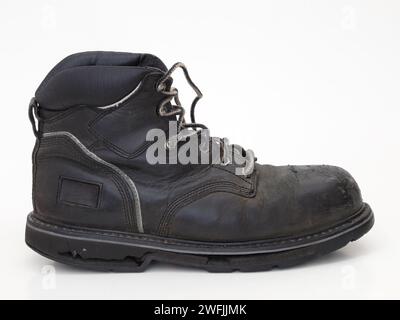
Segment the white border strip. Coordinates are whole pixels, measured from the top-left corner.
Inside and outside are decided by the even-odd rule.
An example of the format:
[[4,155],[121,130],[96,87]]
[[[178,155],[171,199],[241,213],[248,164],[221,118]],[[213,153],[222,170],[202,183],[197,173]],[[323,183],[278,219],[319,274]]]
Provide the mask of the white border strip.
[[127,95],[118,101],[112,104],[104,106],[98,107],[96,108],[101,109],[107,109],[115,107],[117,107],[128,99],[136,93],[141,86],[142,84],[142,80],[133,91],[132,91]]

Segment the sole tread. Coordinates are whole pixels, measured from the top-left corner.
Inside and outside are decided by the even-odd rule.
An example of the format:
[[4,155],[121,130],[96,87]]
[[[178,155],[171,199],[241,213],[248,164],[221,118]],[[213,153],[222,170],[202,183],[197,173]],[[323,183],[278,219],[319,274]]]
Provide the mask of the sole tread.
[[35,224],[33,220],[28,217],[26,232],[26,242],[33,250],[46,257],[61,263],[77,267],[101,271],[124,272],[143,272],[154,262],[158,262],[205,269],[210,272],[231,272],[238,271],[245,272],[264,271],[278,268],[282,269],[297,265],[339,249],[351,242],[358,239],[370,230],[374,222],[373,213],[366,204],[363,213],[365,217],[356,224],[347,225],[347,232],[338,233],[336,237],[329,237],[324,240],[300,247],[283,249],[279,251],[243,254],[239,252],[233,254],[229,252],[222,254],[211,252],[207,254],[203,252],[196,253],[174,252],[162,247],[158,248],[148,248],[131,242],[117,241],[111,241],[97,234],[97,238],[83,236],[81,231],[72,237],[70,229],[67,233],[62,233],[60,227],[51,229],[39,223]]

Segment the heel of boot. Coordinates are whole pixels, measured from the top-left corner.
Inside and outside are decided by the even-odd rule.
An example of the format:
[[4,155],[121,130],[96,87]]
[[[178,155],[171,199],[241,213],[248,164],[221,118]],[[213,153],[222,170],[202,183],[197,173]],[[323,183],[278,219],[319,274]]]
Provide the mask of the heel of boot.
[[80,236],[70,235],[62,231],[62,227],[40,221],[33,217],[33,212],[28,217],[26,225],[25,238],[26,244],[32,249],[43,256],[58,262],[73,266],[102,271],[135,272],[139,272],[144,271],[151,260],[148,250],[139,248],[125,247],[119,243],[115,243],[111,241],[106,241],[87,236],[82,232]]

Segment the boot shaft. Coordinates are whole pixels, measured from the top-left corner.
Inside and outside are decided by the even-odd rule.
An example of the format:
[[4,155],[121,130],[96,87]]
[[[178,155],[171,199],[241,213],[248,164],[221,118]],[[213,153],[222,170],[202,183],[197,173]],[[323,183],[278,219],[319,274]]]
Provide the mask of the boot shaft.
[[[158,81],[164,76],[166,68],[160,60],[152,55],[106,52],[87,52],[73,55],[65,59],[53,68],[36,91],[35,98],[38,106],[39,130],[41,134],[64,131],[72,134],[90,150],[103,159],[117,165],[138,169],[138,174],[149,174],[162,177],[169,176],[186,169],[180,166],[159,167],[155,170],[146,159],[146,150],[152,142],[146,140],[147,133],[153,129],[161,129],[168,137],[169,133],[169,123],[177,120],[175,116],[159,116],[159,108],[162,102],[168,100],[168,96],[157,89]],[[171,105],[168,101],[167,108]]]
[[[149,130],[156,128],[168,133],[170,121],[176,121],[176,117],[159,117],[158,110],[161,102],[166,99],[166,95],[156,90],[158,81],[165,73],[165,66],[159,59],[151,55],[107,52],[89,52],[69,56],[53,68],[36,91],[33,107],[39,120],[38,129],[38,138],[33,154],[33,199],[35,212],[57,222],[74,224],[77,220],[90,227],[106,226],[111,229],[133,232],[141,232],[143,228],[136,181],[147,182],[150,176],[152,181],[163,180],[191,169],[185,166],[151,166],[146,159],[146,149],[151,142],[146,141],[146,135]],[[88,214],[88,210],[97,213],[93,215]]]
[[[155,142],[145,139],[150,130],[159,129],[168,138],[171,124],[182,124],[183,117],[176,114],[170,101],[174,94],[170,73],[159,59],[151,55],[107,52],[88,52],[73,55],[60,62],[47,76],[39,87],[31,105],[31,120],[38,138],[33,155],[33,203],[36,214],[58,223],[77,224],[95,228],[102,226],[110,229],[131,232],[143,232],[145,224],[148,231],[155,232],[160,228],[161,217],[166,209],[169,198],[173,199],[186,192],[186,188],[204,184],[208,181],[213,188],[231,189],[236,193],[238,188],[246,195],[251,194],[252,188],[250,183],[224,170],[212,175],[215,170],[204,170],[212,167],[208,164],[151,164],[147,157],[148,147]],[[141,206],[150,212],[143,221]],[[34,124],[33,110],[38,118],[38,130]],[[198,95],[197,102],[201,93],[188,78]],[[189,179],[198,173],[201,179]]]

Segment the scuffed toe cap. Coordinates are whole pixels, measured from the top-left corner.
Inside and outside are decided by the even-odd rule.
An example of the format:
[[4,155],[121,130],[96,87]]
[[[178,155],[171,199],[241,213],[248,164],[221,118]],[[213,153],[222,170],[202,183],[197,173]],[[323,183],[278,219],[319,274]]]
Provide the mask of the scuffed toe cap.
[[328,172],[330,172],[332,176],[336,178],[336,183],[335,187],[337,191],[341,193],[341,200],[339,200],[339,204],[345,207],[349,207],[355,210],[359,209],[363,203],[361,194],[360,189],[358,185],[352,176],[345,170],[339,167],[327,166],[329,168]]
[[288,237],[295,235],[307,235],[323,231],[336,226],[347,220],[359,211],[363,205],[360,190],[356,182],[348,172],[341,168],[333,166],[323,165],[299,166],[273,166],[263,165],[258,167],[259,173],[259,182],[256,200],[262,209],[263,214],[259,216],[261,222],[264,226],[265,235]]
[[223,242],[236,241],[291,239],[323,232],[344,223],[361,209],[362,205],[360,190],[351,175],[341,168],[330,166],[284,166],[256,165],[256,192],[254,196],[246,197],[230,192],[214,192],[183,207],[176,214],[170,228],[169,235],[179,238],[206,241],[219,241]]
[[360,209],[363,203],[360,190],[354,178],[346,171],[339,167],[322,165],[320,166],[292,167],[292,170],[297,177],[298,184],[296,193],[299,207],[307,218],[314,228],[331,225],[350,217]]

